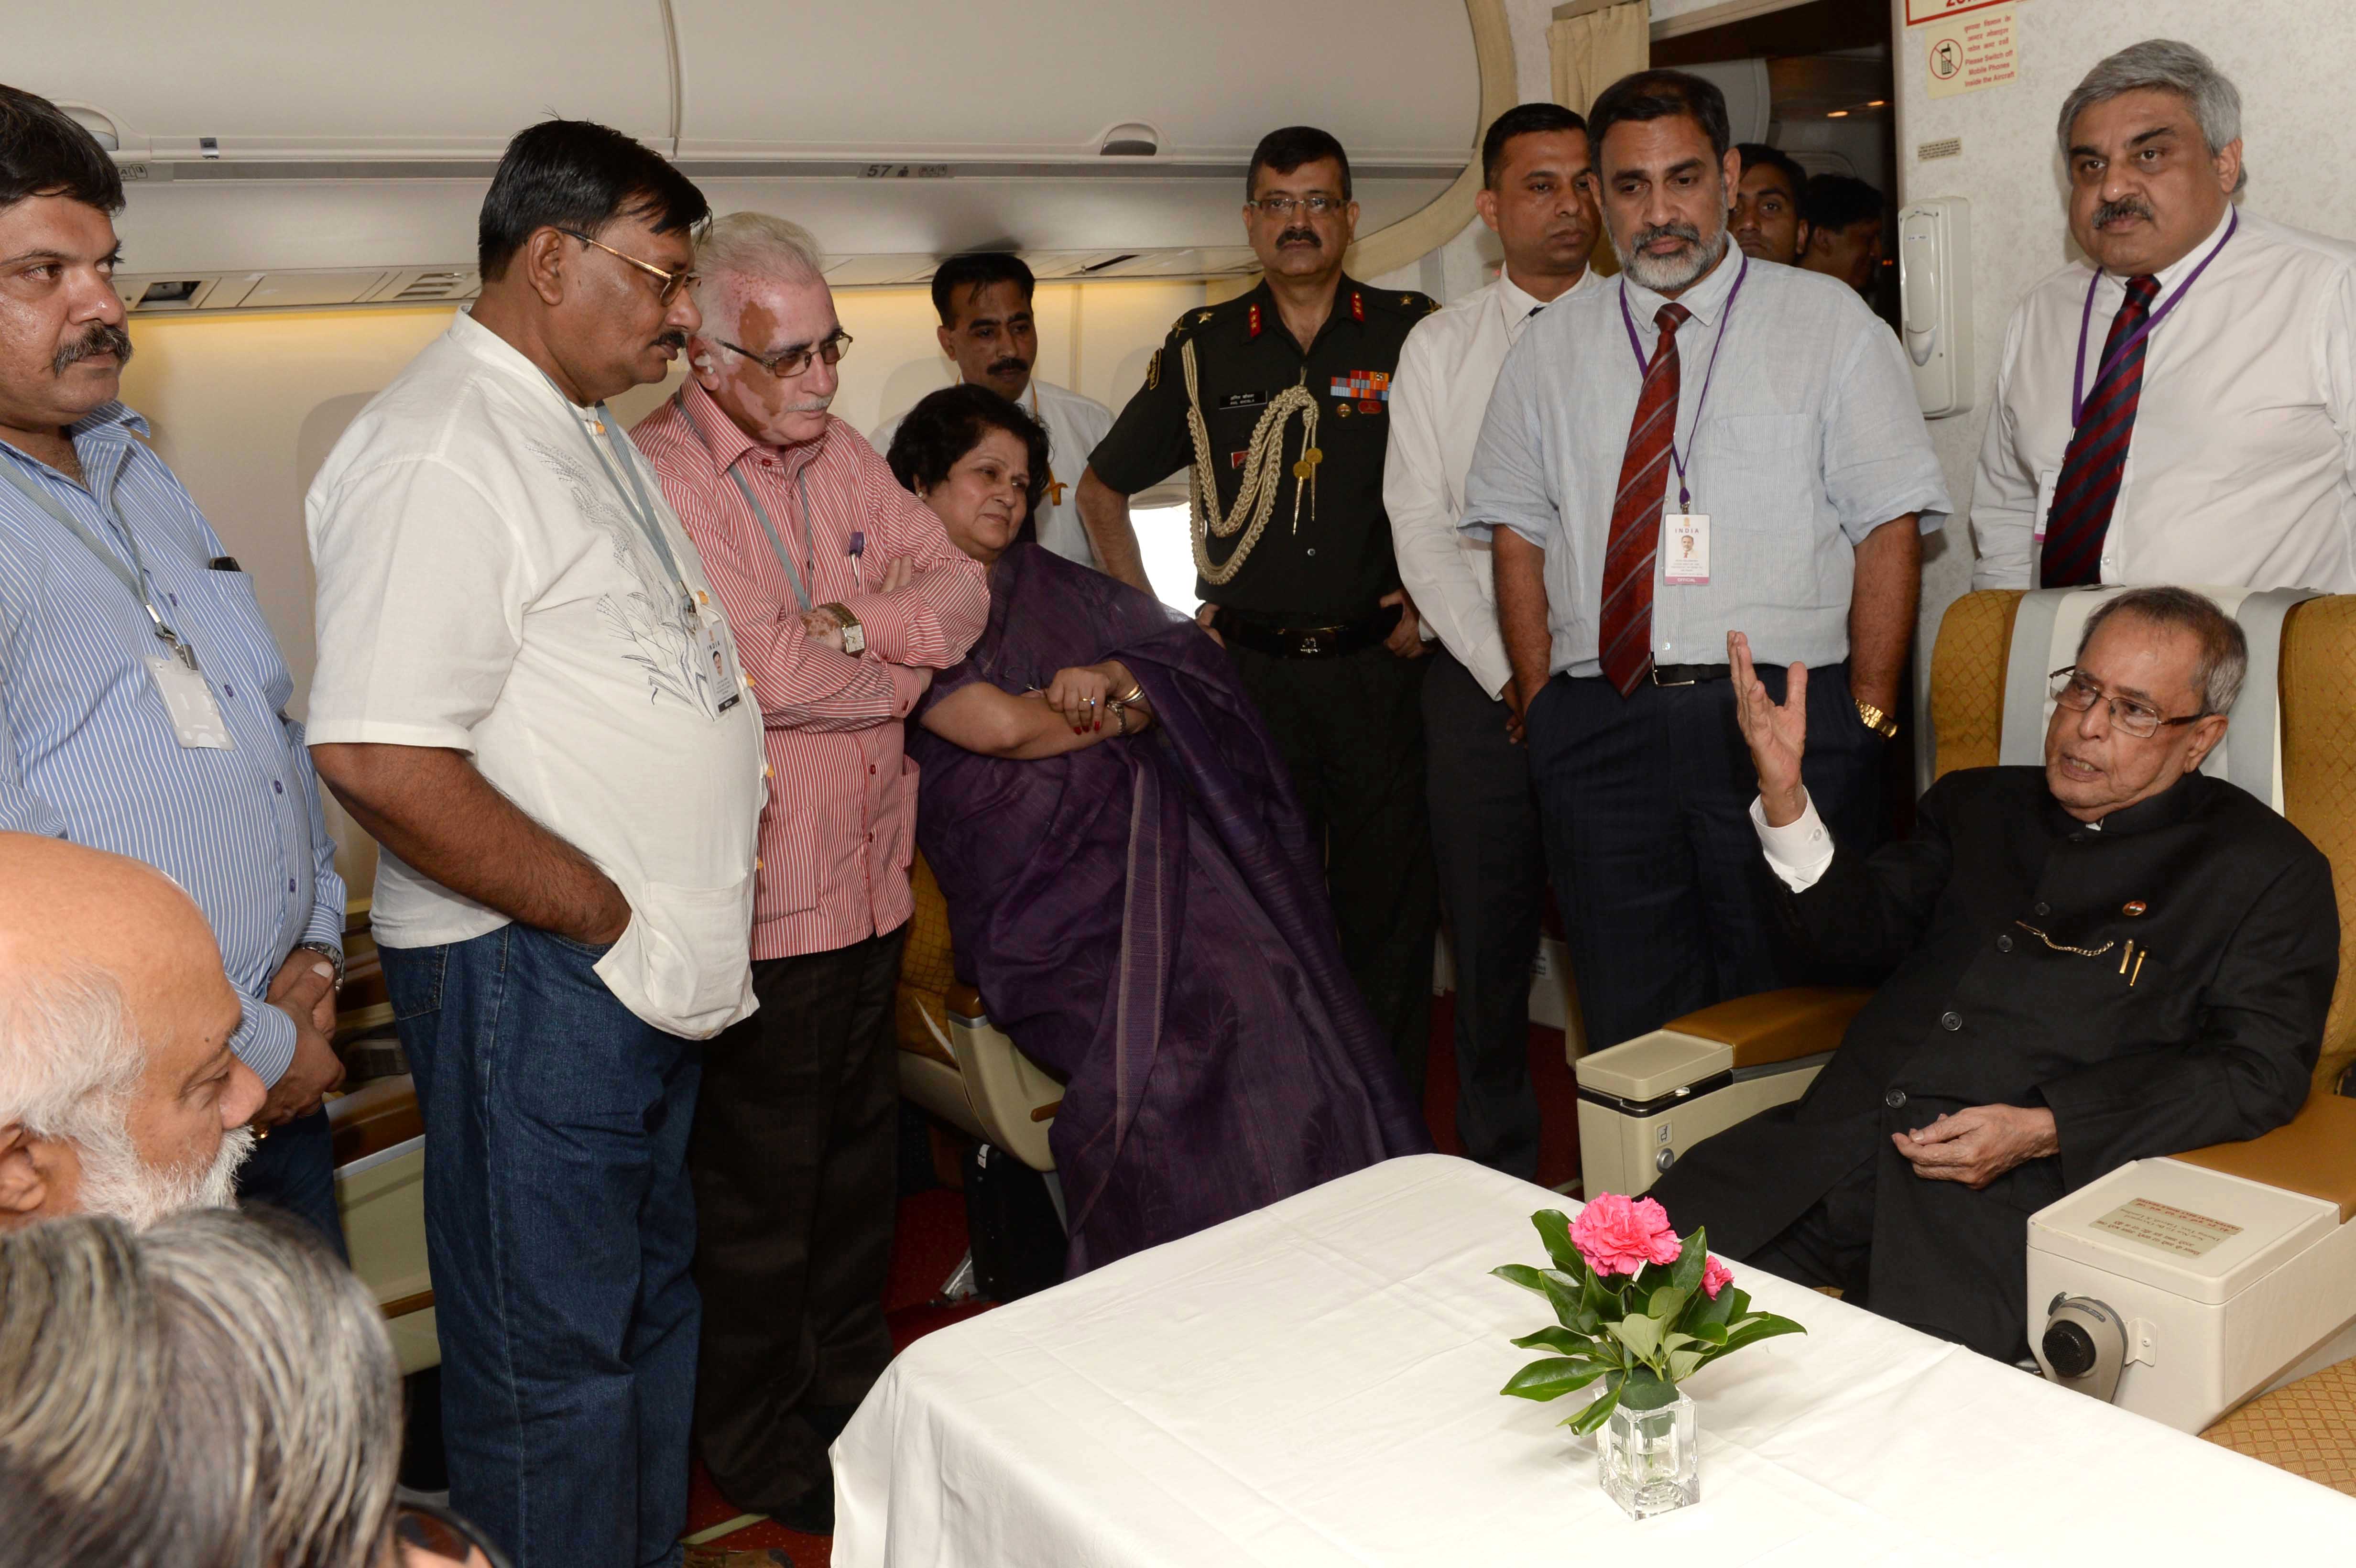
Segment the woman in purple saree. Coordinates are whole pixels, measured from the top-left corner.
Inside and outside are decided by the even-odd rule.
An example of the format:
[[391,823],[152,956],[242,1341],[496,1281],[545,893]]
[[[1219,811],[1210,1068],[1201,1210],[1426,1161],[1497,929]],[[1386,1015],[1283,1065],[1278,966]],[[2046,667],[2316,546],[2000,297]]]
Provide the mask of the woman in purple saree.
[[1323,874],[1280,757],[1222,653],[1195,624],[1147,595],[1021,538],[1048,475],[1045,433],[1018,408],[984,389],[959,386],[925,399],[904,421],[888,454],[896,475],[940,514],[953,541],[990,567],[991,620],[966,660],[937,679],[908,740],[921,773],[917,838],[947,897],[957,968],[1023,1053],[1068,1081],[1050,1137],[1069,1221],[1068,1275],[1216,1223],[1385,1158],[1432,1147],[1383,1037],[1341,963]]

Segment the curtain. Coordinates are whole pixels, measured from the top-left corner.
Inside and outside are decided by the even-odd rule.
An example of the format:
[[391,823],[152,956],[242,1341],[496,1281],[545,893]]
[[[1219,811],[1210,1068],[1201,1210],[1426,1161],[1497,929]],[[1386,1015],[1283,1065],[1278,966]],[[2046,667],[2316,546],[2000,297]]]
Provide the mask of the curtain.
[[[1628,0],[1551,22],[1547,33],[1554,101],[1584,115],[1601,91],[1618,79],[1649,65],[1649,7],[1647,0]],[[1600,275],[1615,275],[1619,265],[1607,233],[1599,232],[1590,262]]]

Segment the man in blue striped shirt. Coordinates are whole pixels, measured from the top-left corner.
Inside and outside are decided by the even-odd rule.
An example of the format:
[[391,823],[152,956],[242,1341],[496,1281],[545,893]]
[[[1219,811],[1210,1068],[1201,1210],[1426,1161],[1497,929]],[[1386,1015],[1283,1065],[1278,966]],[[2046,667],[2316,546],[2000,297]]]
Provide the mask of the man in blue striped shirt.
[[145,422],[116,399],[130,342],[111,279],[118,248],[110,215],[124,204],[118,172],[89,133],[43,99],[0,86],[0,827],[43,834],[128,855],[161,869],[188,891],[211,922],[243,1014],[231,1047],[272,1090],[255,1123],[264,1136],[240,1190],[305,1213],[340,1247],[323,1096],[343,1075],[330,1043],[345,898],[300,726],[284,714],[293,685],[252,590],[177,479],[145,443]]

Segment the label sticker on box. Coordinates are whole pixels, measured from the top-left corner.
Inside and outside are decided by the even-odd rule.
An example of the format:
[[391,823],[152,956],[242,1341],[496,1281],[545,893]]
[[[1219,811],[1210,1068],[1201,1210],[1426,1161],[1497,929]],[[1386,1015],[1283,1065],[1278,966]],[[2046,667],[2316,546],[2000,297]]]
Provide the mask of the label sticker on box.
[[2242,1232],[2242,1227],[2144,1199],[2135,1199],[2092,1221],[2093,1229],[2107,1232],[2156,1251],[2181,1257],[2200,1257],[2214,1248],[2218,1243]]

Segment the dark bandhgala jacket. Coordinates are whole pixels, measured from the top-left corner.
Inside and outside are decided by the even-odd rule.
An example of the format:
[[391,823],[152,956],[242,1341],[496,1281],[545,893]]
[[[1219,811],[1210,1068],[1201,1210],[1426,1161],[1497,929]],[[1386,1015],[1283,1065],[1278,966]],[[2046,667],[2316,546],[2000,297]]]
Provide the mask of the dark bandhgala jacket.
[[[2288,1121],[2305,1102],[2338,972],[2339,923],[2329,860],[2289,822],[2237,786],[2197,774],[2092,827],[2071,818],[2048,792],[2041,768],[2005,767],[1954,772],[1922,796],[1915,835],[1863,858],[1841,849],[1818,882],[1781,902],[1798,938],[1827,961],[1894,968],[1805,1095],[1699,1144],[1654,1188],[1681,1229],[1706,1224],[1712,1246],[1739,1259],[1764,1245],[1850,1174],[1870,1163],[1874,1215],[1868,1301],[1873,1310],[2007,1360],[2025,1353],[2026,1217],[2127,1161],[2255,1136]],[[1982,1190],[1916,1176],[1890,1138],[1962,1107],[1997,1104],[2051,1108],[2061,1152],[2012,1169]]]

